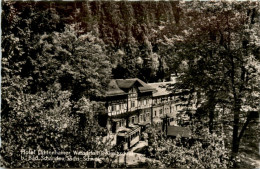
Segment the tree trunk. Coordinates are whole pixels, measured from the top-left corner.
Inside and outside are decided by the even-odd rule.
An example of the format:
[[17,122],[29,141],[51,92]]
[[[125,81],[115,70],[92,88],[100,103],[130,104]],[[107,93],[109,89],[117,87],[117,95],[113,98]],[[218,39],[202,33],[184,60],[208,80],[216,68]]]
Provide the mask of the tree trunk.
[[215,118],[214,112],[216,104],[215,96],[213,95],[216,95],[212,92],[210,92],[208,96],[208,102],[206,106],[206,111],[208,112],[209,116],[209,132],[212,133],[213,133],[214,123],[214,116]]
[[212,135],[213,132],[214,124],[213,125],[214,119],[214,110],[210,110],[209,113],[209,131]]
[[240,105],[236,99],[234,107],[234,116],[233,131],[232,149],[232,160],[237,155],[239,148],[238,129],[239,131],[239,117]]

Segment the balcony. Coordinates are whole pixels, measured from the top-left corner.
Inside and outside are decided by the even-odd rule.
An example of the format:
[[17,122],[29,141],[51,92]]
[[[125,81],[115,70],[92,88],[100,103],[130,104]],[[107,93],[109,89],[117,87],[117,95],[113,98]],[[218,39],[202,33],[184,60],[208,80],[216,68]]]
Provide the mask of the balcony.
[[142,109],[151,108],[152,106],[152,104],[148,104],[144,105],[140,105],[139,104],[138,109]]
[[126,113],[127,112],[126,109],[120,109],[122,110],[117,110],[110,112],[108,112],[108,116],[114,116]]

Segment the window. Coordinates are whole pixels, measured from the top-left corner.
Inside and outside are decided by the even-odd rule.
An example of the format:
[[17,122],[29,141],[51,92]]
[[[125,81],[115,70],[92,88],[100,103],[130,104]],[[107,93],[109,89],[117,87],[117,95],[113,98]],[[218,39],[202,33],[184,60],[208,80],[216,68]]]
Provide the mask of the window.
[[161,109],[160,109],[160,113],[161,115],[163,110]]
[[159,99],[158,97],[157,102],[160,103],[161,101],[160,97]]
[[135,101],[131,101],[131,107],[135,107]]
[[124,109],[124,105],[125,104],[121,103],[119,108],[121,109],[119,110],[123,110]]
[[126,107],[127,107],[125,103],[122,103],[121,108],[122,109],[126,109]]
[[143,116],[141,114],[140,116],[140,120],[142,123],[143,119]]
[[115,111],[116,109],[116,105],[112,105],[112,111]]
[[120,109],[118,104],[117,106],[116,104],[116,110],[118,111]]
[[154,103],[156,104],[157,103],[157,99],[154,99]]
[[155,112],[155,116],[157,116],[156,111]]
[[129,95],[132,97],[135,97],[136,95],[134,93]]
[[145,106],[147,104],[147,100],[146,100],[143,101]]
[[135,117],[132,117],[132,124],[136,123],[135,122]]

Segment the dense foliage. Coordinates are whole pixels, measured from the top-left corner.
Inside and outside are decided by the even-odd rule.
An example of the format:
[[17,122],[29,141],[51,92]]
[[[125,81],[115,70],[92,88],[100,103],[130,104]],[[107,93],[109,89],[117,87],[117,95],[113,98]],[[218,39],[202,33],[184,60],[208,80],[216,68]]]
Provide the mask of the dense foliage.
[[[27,3],[19,9],[15,8],[16,3],[8,2],[3,5],[4,12],[3,15],[4,29],[2,37],[2,44],[3,48],[2,53],[2,114],[1,129],[2,139],[2,160],[3,166],[10,167],[52,167],[73,166],[78,167],[87,165],[85,163],[73,162],[66,162],[64,165],[62,161],[46,161],[42,163],[34,160],[21,160],[21,150],[35,150],[64,151],[71,152],[72,150],[79,151],[97,150],[103,143],[97,140],[101,139],[105,131],[98,124],[96,118],[97,114],[102,108],[102,104],[95,104],[92,99],[101,97],[104,92],[111,73],[111,69],[110,62],[106,54],[105,44],[93,31],[86,34],[79,34],[74,25],[67,25],[62,22],[59,16],[53,9],[47,9],[39,12],[39,7],[32,3]],[[44,25],[43,28],[34,28],[35,25]]]
[[[214,126],[214,120],[223,121],[227,117],[225,114],[234,114],[230,119],[234,122],[232,125],[233,130],[232,147],[233,154],[235,157],[239,149],[240,140],[245,130],[252,119],[257,116],[259,109],[260,89],[259,82],[260,78],[259,41],[259,3],[233,3],[229,2],[207,3],[201,3],[195,2],[188,4],[182,4],[183,13],[189,22],[188,30],[183,30],[187,33],[181,36],[181,41],[176,49],[179,54],[187,64],[186,69],[182,75],[181,80],[181,84],[185,84],[186,87],[193,90],[197,94],[201,110],[207,113],[209,118],[209,129],[212,134]],[[224,115],[221,117],[216,115],[217,110],[222,110]]]
[[199,129],[198,133],[194,134],[189,138],[184,139],[179,136],[175,138],[166,138],[163,133],[154,129],[151,130],[151,144],[148,149],[149,151],[149,156],[154,160],[148,162],[151,167],[155,167],[156,166],[160,168],[162,167],[171,168],[228,168],[232,167],[232,163],[229,159],[229,154],[227,149],[224,144],[223,135],[210,134],[207,128]]

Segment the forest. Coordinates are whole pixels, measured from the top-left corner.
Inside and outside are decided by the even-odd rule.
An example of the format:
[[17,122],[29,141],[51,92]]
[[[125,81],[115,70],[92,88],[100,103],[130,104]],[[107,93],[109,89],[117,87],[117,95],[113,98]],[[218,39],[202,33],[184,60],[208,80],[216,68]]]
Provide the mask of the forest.
[[[204,2],[194,1],[190,2],[174,1],[118,1],[32,2],[18,2],[2,1],[1,85],[1,165],[8,168],[41,167],[68,167],[72,168],[93,166],[92,164],[81,161],[37,161],[29,160],[25,161],[21,159],[21,150],[37,149],[52,151],[89,151],[93,150],[102,151],[108,151],[112,150],[108,142],[102,142],[102,138],[106,132],[98,123],[97,117],[104,112],[104,104],[98,101],[103,99],[108,83],[112,79],[138,78],[146,82],[160,82],[169,80],[172,73],[178,76],[176,87],[188,89],[190,95],[195,97],[198,102],[192,128],[195,135],[200,135],[207,143],[209,148],[204,149],[202,144],[197,143],[188,150],[179,145],[178,140],[171,144],[166,140],[158,135],[153,135],[156,145],[150,147],[151,152],[156,148],[157,154],[152,155],[159,159],[159,163],[148,162],[148,166],[157,166],[185,168],[188,166],[194,168],[215,168],[248,167],[243,161],[248,161],[247,157],[260,160],[259,149],[260,67],[260,9],[259,2],[240,2],[230,1]],[[111,157],[104,155],[103,162],[97,167],[115,167],[111,161]],[[158,147],[168,148],[159,152]]]

